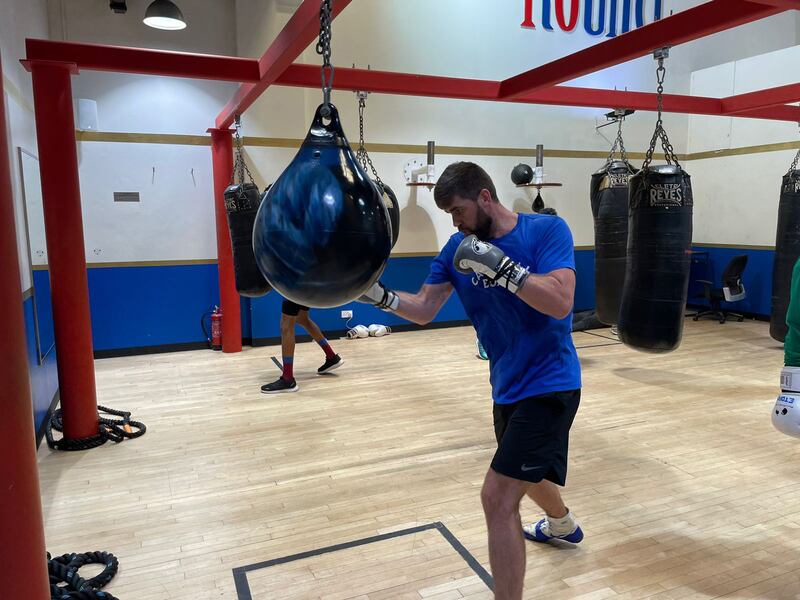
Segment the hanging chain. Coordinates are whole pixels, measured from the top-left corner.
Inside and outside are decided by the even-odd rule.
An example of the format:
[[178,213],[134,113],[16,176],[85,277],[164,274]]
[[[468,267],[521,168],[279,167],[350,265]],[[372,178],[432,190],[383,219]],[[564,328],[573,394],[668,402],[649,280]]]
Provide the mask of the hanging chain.
[[629,164],[622,134],[622,124],[624,120],[624,117],[618,117],[618,134],[613,144],[607,159],[607,163],[611,163],[616,152],[619,151],[622,161],[627,165]]
[[358,101],[359,127],[359,145],[356,154],[356,158],[361,164],[365,171],[371,170],[375,180],[383,192],[384,185],[377,172],[366,149],[364,139],[364,113],[368,92],[357,91]]
[[660,138],[665,158],[668,164],[674,164],[680,166],[676,155],[663,126],[662,116],[663,108],[663,97],[664,83],[666,70],[664,66],[664,59],[669,55],[668,48],[663,48],[655,52],[655,56],[658,61],[658,65],[656,73],[658,86],[657,91],[657,104],[658,116],[655,129],[643,165],[643,169],[648,168],[652,160],[655,149],[656,140]]
[[316,52],[323,57],[323,62],[321,70],[321,74],[323,98],[323,106],[321,113],[323,117],[329,117],[331,113],[330,108],[330,99],[334,75],[334,68],[330,61],[331,53],[331,40],[332,36],[331,23],[331,7],[333,0],[322,0],[320,10],[320,28],[319,39],[316,45]]
[[237,114],[234,119],[235,125],[235,135],[234,139],[235,147],[235,161],[230,183],[234,184],[238,175],[239,184],[245,183],[244,174],[246,173],[251,183],[255,184],[253,177],[247,166],[243,156],[243,143],[240,135],[241,121],[241,117]]
[[797,169],[798,163],[800,160],[800,149],[798,149],[798,151],[793,160],[790,167],[788,173],[787,171],[787,175],[792,176]]

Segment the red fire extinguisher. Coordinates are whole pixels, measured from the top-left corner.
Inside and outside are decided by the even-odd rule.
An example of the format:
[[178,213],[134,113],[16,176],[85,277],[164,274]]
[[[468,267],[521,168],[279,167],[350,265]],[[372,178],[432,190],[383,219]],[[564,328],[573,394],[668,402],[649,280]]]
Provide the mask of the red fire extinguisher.
[[211,349],[218,351],[222,350],[222,313],[220,308],[215,306],[214,310],[211,315]]

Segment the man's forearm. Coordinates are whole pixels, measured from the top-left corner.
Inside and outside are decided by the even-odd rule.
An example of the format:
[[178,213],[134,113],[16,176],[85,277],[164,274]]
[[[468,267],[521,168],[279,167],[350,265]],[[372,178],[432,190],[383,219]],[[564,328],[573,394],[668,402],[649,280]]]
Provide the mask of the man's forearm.
[[419,294],[413,294],[405,292],[396,292],[399,299],[399,304],[394,313],[405,319],[420,325],[424,325],[430,322],[435,315],[432,307],[425,303]]
[[518,290],[517,295],[520,299],[533,308],[542,313],[557,319],[565,318],[572,309],[574,299],[573,295],[559,280],[552,276],[531,274],[527,278],[522,287]]
[[433,319],[452,291],[452,287],[443,285],[431,285],[425,284],[421,290],[415,294],[404,292],[396,292],[387,287],[380,282],[375,282],[357,301],[371,304],[415,323],[423,325],[428,323]]

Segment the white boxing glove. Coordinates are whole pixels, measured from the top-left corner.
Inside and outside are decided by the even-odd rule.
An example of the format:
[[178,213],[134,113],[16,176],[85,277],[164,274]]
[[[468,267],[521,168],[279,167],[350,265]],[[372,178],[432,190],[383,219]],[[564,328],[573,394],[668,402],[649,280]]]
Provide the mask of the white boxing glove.
[[787,435],[800,438],[800,367],[783,367],[781,374],[781,393],[777,399],[772,412],[772,424],[778,430]]
[[375,337],[381,337],[387,335],[391,333],[391,328],[387,326],[379,324],[371,324],[368,329],[370,336]]
[[397,310],[399,303],[399,298],[395,292],[387,288],[381,282],[377,282],[364,292],[362,296],[355,300],[359,302],[371,304],[387,312]]
[[789,392],[782,392],[777,399],[772,414],[772,424],[778,430],[787,435],[800,438],[800,394]]
[[357,325],[349,330],[347,334],[348,339],[367,338],[370,334],[368,328],[363,325]]

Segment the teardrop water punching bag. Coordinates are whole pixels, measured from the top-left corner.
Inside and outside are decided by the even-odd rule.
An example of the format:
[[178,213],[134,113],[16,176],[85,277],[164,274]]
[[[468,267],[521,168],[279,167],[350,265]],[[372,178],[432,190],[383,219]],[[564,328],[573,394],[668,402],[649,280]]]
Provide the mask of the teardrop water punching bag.
[[232,184],[224,190],[224,200],[231,239],[234,270],[236,289],[240,295],[248,297],[259,297],[268,293],[271,288],[257,266],[252,243],[255,219],[261,200],[261,195],[255,183]]
[[800,256],[800,170],[792,170],[783,177],[779,205],[773,273],[770,326],[770,336],[779,342],[783,342],[787,333],[786,315],[790,297],[791,276],[794,265]]
[[626,269],[628,226],[628,181],[634,171],[630,164],[621,160],[612,160],[592,175],[590,191],[595,234],[595,280],[596,314],[600,321],[608,325],[616,325],[618,321]]
[[677,348],[681,340],[689,280],[693,201],[690,177],[677,163],[644,168],[629,179],[629,218],[626,274],[619,317],[619,336],[621,341],[634,349],[657,353],[668,352]]
[[257,213],[253,239],[254,250],[259,268],[273,288],[292,302],[311,307],[333,307],[347,303],[357,298],[379,278],[391,250],[391,229],[390,218],[377,185],[372,182],[359,164],[344,135],[336,108],[331,104],[329,122],[325,123],[321,114],[324,104],[318,107],[308,134],[295,157],[267,193]]

